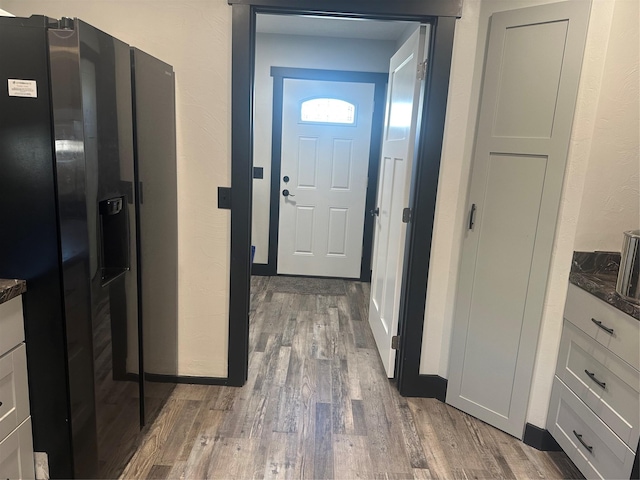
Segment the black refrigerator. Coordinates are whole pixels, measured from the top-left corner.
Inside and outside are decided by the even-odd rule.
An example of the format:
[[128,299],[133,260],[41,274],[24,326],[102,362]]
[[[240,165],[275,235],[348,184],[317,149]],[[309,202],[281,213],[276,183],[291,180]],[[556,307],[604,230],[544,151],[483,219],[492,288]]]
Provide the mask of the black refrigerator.
[[52,20],[41,15],[26,19],[0,17],[0,241],[0,277],[25,279],[29,288],[23,298],[34,450],[47,453],[51,478],[117,478],[138,443],[141,423],[139,335],[136,219],[130,46],[125,43],[77,19]]

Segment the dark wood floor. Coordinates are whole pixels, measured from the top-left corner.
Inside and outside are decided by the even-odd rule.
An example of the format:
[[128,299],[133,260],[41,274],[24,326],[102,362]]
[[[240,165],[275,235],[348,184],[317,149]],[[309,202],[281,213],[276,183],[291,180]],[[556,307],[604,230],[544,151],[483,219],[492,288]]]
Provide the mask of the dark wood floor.
[[269,289],[269,277],[253,277],[252,283],[249,380],[243,388],[190,385],[178,385],[124,472],[122,478],[211,478],[370,479],[582,478],[565,454],[541,452],[437,400],[402,398],[386,377],[367,322],[369,285],[358,282],[346,282],[346,295],[329,296],[280,293]]

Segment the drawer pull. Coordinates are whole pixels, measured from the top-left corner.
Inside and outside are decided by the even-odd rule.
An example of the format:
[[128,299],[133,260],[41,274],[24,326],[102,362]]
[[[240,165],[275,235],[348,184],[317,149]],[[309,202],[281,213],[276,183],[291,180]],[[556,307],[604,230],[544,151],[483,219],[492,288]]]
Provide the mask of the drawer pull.
[[600,328],[609,334],[612,335],[614,334],[614,329],[604,326],[601,321],[591,318],[592,322],[594,323]]
[[595,373],[591,372],[590,372],[586,369],[585,368],[585,372],[589,377],[592,380],[599,386],[604,389],[606,388],[606,382],[602,382],[598,380],[595,376]]
[[582,435],[577,433],[574,429],[573,432],[576,437],[583,446],[591,453],[593,453],[593,446],[588,446],[582,438]]

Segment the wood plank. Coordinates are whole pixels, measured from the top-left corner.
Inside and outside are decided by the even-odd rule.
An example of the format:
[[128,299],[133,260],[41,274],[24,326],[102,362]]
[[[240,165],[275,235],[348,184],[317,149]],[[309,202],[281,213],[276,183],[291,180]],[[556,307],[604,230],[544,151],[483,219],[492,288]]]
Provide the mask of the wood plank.
[[218,427],[226,414],[223,410],[207,410],[207,417],[203,423],[202,428],[197,437],[194,445],[187,460],[183,474],[185,478],[208,478],[209,471],[211,465],[219,454],[220,449],[220,445],[225,439],[218,434]]
[[352,408],[351,408],[353,419],[353,425],[354,435],[366,436],[367,434],[366,419],[365,415],[364,406],[362,400],[352,399],[351,402]]
[[350,397],[353,400],[362,400],[362,395],[360,385],[360,379],[358,373],[358,357],[357,352],[348,352],[346,357],[347,361],[346,365],[348,370],[347,373],[348,382]]
[[406,399],[411,410],[420,437],[428,467],[433,479],[446,479],[453,478],[453,474],[445,448],[440,442],[436,433],[435,428],[428,413],[429,408],[433,402],[438,402],[434,399]]
[[316,379],[317,391],[317,397],[319,402],[327,403],[331,402],[331,360],[318,360],[317,365],[317,375]]
[[314,462],[313,479],[334,479],[334,467],[332,435],[332,425],[331,404],[323,403],[316,403],[315,431],[314,454]]
[[[371,458],[376,472],[394,474],[402,474],[407,475],[412,469],[404,445],[397,415],[389,416],[384,404],[393,405],[389,388],[389,382],[382,370],[377,356],[374,363],[372,359],[373,352],[366,350],[360,350],[358,368],[361,379],[361,384],[367,431],[367,436],[369,440]],[[371,369],[372,363],[377,366]]]
[[149,473],[146,477],[146,479],[151,480],[164,480],[168,478],[172,468],[171,466],[163,465],[153,465]]
[[427,469],[413,469],[413,478],[416,480],[432,480],[434,477],[431,476],[431,472]]
[[257,474],[254,461],[256,448],[258,443],[257,439],[245,438],[233,438],[217,437],[213,443],[215,450],[213,455],[209,458],[208,467],[205,475],[196,477],[188,476],[185,472],[185,478],[228,479],[237,479],[256,478]]
[[409,407],[406,399],[402,398],[397,395],[393,395],[394,406],[399,413],[400,424],[402,431],[402,437],[404,440],[404,444],[409,457],[409,463],[413,469],[428,469],[429,465],[418,433]]
[[286,457],[287,438],[292,434],[275,432],[271,436],[271,441],[269,445],[267,460],[264,473],[264,479],[279,479],[290,478],[288,471],[291,467]]
[[173,398],[184,400],[190,400],[203,401],[207,396],[210,390],[210,386],[204,385],[177,384],[172,395]]
[[177,399],[172,396],[167,403],[154,423],[149,430],[142,444],[138,449],[130,461],[122,474],[122,478],[145,478],[148,474],[155,463],[157,458],[163,454],[164,450],[164,445],[178,418],[182,405],[185,401]]
[[333,444],[334,466],[335,478],[342,479],[372,479],[374,475],[371,459],[369,455],[369,447],[366,438],[361,436],[345,435],[341,435],[333,434]]
[[278,357],[277,366],[275,374],[273,378],[273,384],[279,386],[283,386],[286,380],[288,372],[288,368],[290,360],[291,350],[291,346],[281,346],[278,351]]
[[172,465],[179,460],[183,452],[184,444],[186,440],[191,440],[189,433],[197,417],[204,402],[195,400],[185,400],[176,419],[175,423],[162,449],[162,454],[157,457],[156,464],[165,465]]

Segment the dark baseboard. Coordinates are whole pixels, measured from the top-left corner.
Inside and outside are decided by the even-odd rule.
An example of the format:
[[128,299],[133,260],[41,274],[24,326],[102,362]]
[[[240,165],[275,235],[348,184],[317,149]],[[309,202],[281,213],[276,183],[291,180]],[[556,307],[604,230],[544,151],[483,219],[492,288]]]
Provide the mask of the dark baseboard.
[[270,276],[274,275],[272,266],[268,264],[252,264],[251,269],[251,274],[257,276]]
[[547,429],[544,429],[531,424],[526,423],[524,434],[522,442],[541,451],[561,451],[562,449]]
[[139,375],[136,373],[127,372],[126,374],[122,375],[116,375],[114,370],[113,375],[113,379],[116,381],[123,381],[138,382],[139,380]]
[[409,397],[435,398],[443,402],[445,402],[448,380],[437,375],[419,375],[415,378],[408,382],[404,382],[402,390],[400,392],[402,396]]
[[165,383],[190,384],[207,385],[230,385],[228,378],[206,377],[186,376],[168,375],[145,373],[145,380],[152,382]]

